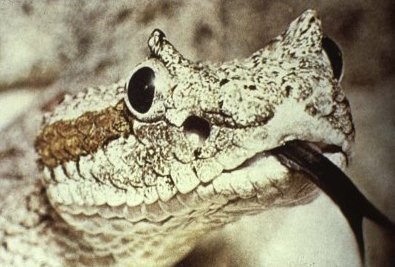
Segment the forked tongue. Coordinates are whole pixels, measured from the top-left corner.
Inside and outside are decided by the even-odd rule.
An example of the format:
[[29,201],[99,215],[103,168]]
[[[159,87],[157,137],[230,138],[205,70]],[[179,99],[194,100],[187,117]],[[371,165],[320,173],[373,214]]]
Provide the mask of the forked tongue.
[[293,170],[305,172],[311,181],[324,191],[338,206],[348,221],[353,231],[358,244],[359,250],[362,260],[364,260],[364,244],[362,226],[363,217],[367,217],[376,223],[386,228],[390,231],[391,235],[395,235],[395,224],[392,222],[382,213],[362,194],[345,173],[321,153],[313,144],[299,140],[293,140],[280,147],[273,149],[272,154],[278,158],[282,164]]

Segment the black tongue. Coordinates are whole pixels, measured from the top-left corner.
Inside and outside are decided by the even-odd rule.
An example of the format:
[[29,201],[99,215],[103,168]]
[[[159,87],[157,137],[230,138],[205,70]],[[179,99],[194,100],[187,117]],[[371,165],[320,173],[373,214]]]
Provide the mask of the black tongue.
[[371,203],[358,189],[347,176],[339,168],[323,155],[320,152],[315,146],[307,142],[299,140],[295,140],[286,143],[286,144],[273,150],[272,154],[278,158],[282,164],[291,169],[305,172],[312,182],[318,186],[337,204],[348,221],[352,229],[357,240],[361,257],[364,259],[364,244],[362,228],[362,221],[363,217],[367,217],[376,223],[392,230],[395,230],[395,224],[392,222]]

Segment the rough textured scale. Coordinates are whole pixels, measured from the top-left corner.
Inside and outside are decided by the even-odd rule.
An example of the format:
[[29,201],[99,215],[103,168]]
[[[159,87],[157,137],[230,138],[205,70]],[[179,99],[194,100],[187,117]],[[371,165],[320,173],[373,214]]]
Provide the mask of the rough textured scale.
[[[315,11],[308,10],[290,24],[289,28],[265,47],[245,59],[218,64],[194,63],[179,53],[160,30],[154,30],[148,41],[150,56],[133,70],[129,77],[111,86],[87,89],[75,96],[67,96],[52,112],[45,115],[43,128],[36,140],[35,146],[42,170],[42,179],[26,181],[18,203],[6,200],[2,205],[15,207],[1,212],[1,234],[0,261],[2,266],[66,266],[172,266],[185,256],[204,234],[236,220],[244,215],[257,213],[269,208],[299,205],[312,200],[317,194],[316,187],[307,180],[302,172],[291,171],[270,154],[270,150],[294,139],[339,146],[342,152],[327,153],[328,157],[340,167],[344,167],[354,138],[354,132],[349,105],[332,70],[330,61],[322,46],[321,23]],[[18,210],[23,214],[18,220],[11,210]]]

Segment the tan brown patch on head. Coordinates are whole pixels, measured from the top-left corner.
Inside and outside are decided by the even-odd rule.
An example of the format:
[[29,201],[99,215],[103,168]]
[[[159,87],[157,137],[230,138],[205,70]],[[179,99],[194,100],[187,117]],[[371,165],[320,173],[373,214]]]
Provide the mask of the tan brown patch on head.
[[43,164],[51,168],[70,160],[76,161],[81,156],[87,155],[95,152],[109,142],[121,136],[125,136],[129,134],[131,121],[126,117],[124,102],[120,101],[115,107],[110,107],[98,112],[87,112],[74,120],[58,121],[52,124],[45,126],[41,133],[37,138],[35,144],[35,148],[40,157]]

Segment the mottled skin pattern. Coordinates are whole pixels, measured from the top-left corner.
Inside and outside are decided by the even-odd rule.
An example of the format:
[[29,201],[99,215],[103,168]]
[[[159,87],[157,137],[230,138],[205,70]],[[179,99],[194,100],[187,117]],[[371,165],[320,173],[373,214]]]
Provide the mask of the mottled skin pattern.
[[[42,172],[42,181],[28,181],[20,197],[29,215],[26,219],[27,227],[12,235],[12,216],[3,211],[0,224],[7,230],[0,238],[7,246],[0,251],[0,265],[29,266],[101,266],[173,266],[190,251],[202,235],[248,214],[253,214],[269,208],[302,204],[312,200],[317,194],[317,189],[300,173],[288,170],[269,151],[288,140],[299,139],[342,147],[343,152],[325,154],[338,165],[344,167],[354,136],[354,132],[348,103],[332,71],[329,60],[321,46],[321,23],[314,11],[308,10],[292,23],[289,29],[265,47],[244,60],[215,64],[195,63],[183,57],[158,29],[153,32],[147,42],[151,53],[147,60],[138,65],[127,79],[111,86],[88,89],[73,97],[67,96],[53,112],[45,115],[43,128],[36,141],[36,147]],[[143,68],[148,68],[154,72],[154,94],[145,112],[137,110],[128,88],[133,87],[131,77]],[[33,247],[40,252],[29,252],[32,246],[27,239],[32,235],[43,237],[41,243]],[[16,236],[15,244],[22,244],[12,248],[11,236]],[[21,259],[15,263],[15,254]]]

